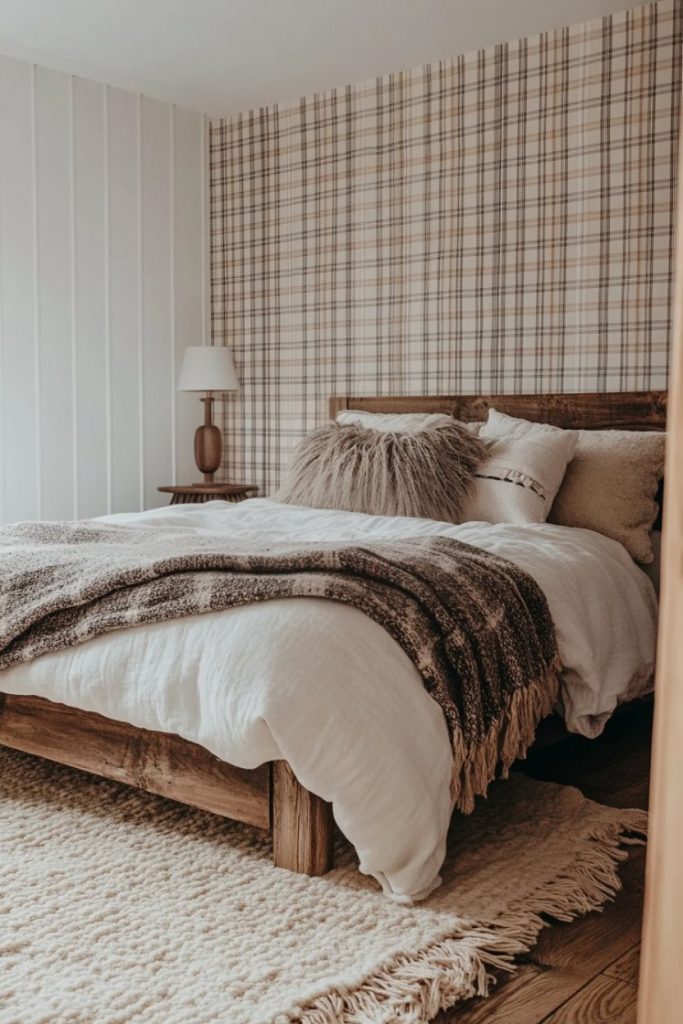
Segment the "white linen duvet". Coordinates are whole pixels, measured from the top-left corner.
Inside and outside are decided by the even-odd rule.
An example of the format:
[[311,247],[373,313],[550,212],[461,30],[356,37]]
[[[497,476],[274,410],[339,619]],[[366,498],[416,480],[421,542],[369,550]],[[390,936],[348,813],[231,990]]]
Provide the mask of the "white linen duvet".
[[[405,900],[423,897],[438,884],[450,816],[451,750],[443,713],[425,691],[418,672],[402,649],[378,624],[351,607],[321,598],[291,598],[127,629],[1,672],[1,692],[35,695],[153,730],[176,733],[205,747],[227,762],[249,769],[280,757],[288,760],[303,786],[333,803],[335,820],[357,850],[361,870],[376,877],[388,895]],[[190,530],[229,537],[255,533],[265,541],[377,541],[390,536],[448,535],[511,559],[535,578],[545,593],[556,628],[562,666],[561,703],[569,730],[597,736],[619,701],[634,698],[648,683],[654,662],[656,599],[651,583],[620,544],[593,532],[544,524],[523,526],[474,522],[458,526],[434,521],[292,507],[263,498],[232,505],[216,502],[102,517],[104,521],[132,527]]]

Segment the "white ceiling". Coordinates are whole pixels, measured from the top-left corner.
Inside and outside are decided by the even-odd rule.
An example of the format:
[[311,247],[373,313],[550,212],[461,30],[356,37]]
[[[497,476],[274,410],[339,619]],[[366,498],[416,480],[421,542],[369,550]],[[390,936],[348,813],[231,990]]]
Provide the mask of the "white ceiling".
[[629,0],[0,0],[0,52],[146,94],[213,115],[224,115],[301,96],[599,16],[634,6]]

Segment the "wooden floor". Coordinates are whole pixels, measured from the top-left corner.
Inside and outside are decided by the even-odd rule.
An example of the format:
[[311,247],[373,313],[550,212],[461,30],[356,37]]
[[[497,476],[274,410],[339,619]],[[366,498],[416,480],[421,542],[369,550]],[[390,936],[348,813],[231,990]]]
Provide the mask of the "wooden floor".
[[[502,975],[492,997],[469,1001],[438,1017],[438,1024],[622,1024],[635,1024],[645,853],[643,847],[634,847],[628,861],[620,868],[624,889],[601,913],[593,913],[568,924],[559,924],[544,931],[537,946],[521,962],[521,966],[514,975]],[[577,785],[588,797],[613,806],[647,807],[652,707],[642,706],[626,712],[623,718],[614,720],[599,741],[587,741],[576,737],[534,754],[524,766],[524,771],[537,778]]]

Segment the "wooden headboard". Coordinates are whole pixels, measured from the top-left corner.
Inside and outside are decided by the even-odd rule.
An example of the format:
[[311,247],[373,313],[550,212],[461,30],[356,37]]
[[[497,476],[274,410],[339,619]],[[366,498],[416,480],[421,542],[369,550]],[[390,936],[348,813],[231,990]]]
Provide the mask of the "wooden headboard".
[[645,392],[607,392],[599,393],[494,395],[361,397],[331,397],[328,405],[332,420],[340,410],[354,410],[381,413],[402,413],[417,412],[450,414],[462,421],[485,420],[491,406],[506,414],[534,421],[549,423],[563,428],[594,429],[664,430],[666,426],[667,391],[649,391]]

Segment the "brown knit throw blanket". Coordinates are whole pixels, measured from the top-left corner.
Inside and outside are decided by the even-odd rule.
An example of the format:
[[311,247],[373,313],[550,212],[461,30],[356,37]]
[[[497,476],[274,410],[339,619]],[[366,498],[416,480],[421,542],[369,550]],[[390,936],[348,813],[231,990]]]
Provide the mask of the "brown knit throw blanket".
[[0,528],[0,670],[126,627],[286,597],[321,597],[352,605],[384,627],[414,662],[430,695],[442,708],[449,727],[454,753],[453,795],[459,809],[471,811],[475,795],[485,793],[498,764],[503,773],[527,751],[540,718],[550,712],[556,697],[558,660],[553,623],[543,593],[531,577],[509,561],[451,538],[435,537],[400,539],[370,544],[265,544],[255,536],[251,542],[209,538],[180,530],[169,531],[79,522],[71,523],[25,523]]

